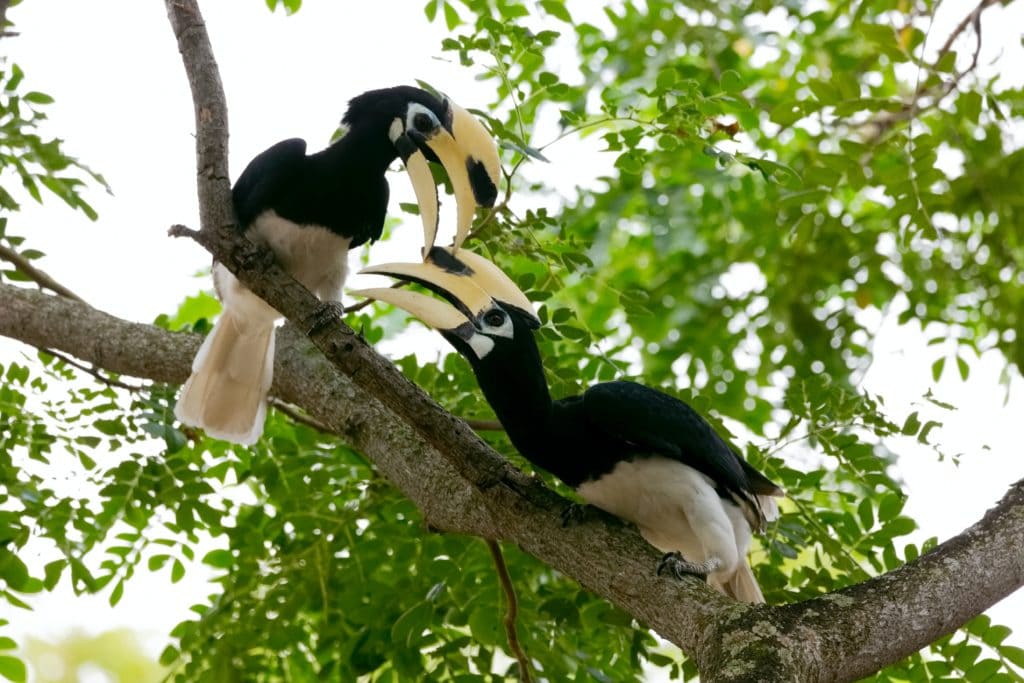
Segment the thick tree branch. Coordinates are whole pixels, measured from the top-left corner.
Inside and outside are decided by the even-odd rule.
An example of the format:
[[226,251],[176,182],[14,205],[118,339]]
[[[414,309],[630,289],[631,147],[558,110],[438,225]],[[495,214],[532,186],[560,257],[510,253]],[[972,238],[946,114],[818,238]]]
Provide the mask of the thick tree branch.
[[[448,435],[432,443],[405,415],[399,416],[326,361],[293,326],[279,330],[272,395],[298,407],[367,456],[381,472],[422,510],[427,522],[436,528],[510,541],[635,615],[690,653],[694,653],[701,633],[721,611],[741,607],[695,580],[679,582],[654,574],[659,555],[632,529],[603,514],[592,515],[564,529],[561,514],[567,502],[535,480],[518,471],[483,443],[465,424],[444,411],[398,373],[390,363],[373,354],[413,398],[409,402],[421,421],[433,421],[433,428]],[[63,351],[111,372],[177,384],[186,380],[201,337],[190,333],[173,333],[153,326],[127,322],[78,303],[25,288],[0,284],[0,334],[33,345]],[[356,372],[356,376],[380,371],[375,365]],[[353,345],[370,351],[362,341],[353,336]]]
[[[565,501],[501,461],[489,483],[466,480],[449,461],[456,457],[499,458],[465,428],[438,410],[437,418],[454,433],[443,454],[408,424],[328,364],[292,326],[279,331],[273,395],[297,406],[370,458],[378,469],[419,506],[432,526],[511,541],[615,603],[680,646],[700,664],[705,681],[854,680],[915,651],[956,628],[1024,584],[1024,481],[1014,484],[1005,498],[977,524],[905,567],[840,592],[803,603],[773,607],[736,604],[694,582],[676,582],[653,575],[658,555],[632,531],[600,515],[564,529],[559,516]],[[0,284],[0,334],[40,348],[54,348],[112,372],[172,383],[184,382],[201,339],[196,335],[168,331],[115,318],[79,303],[29,289]]]

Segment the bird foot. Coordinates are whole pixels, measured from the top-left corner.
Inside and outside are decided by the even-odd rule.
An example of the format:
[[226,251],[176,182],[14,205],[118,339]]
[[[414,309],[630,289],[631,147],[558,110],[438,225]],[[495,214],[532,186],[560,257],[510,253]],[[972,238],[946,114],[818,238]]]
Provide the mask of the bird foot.
[[334,301],[329,302],[322,302],[307,320],[308,324],[307,335],[311,335],[327,327],[338,324],[345,312],[345,308],[340,302]]
[[588,504],[571,502],[562,511],[560,515],[563,529],[585,522],[590,515],[591,508]]
[[709,574],[720,568],[721,560],[716,557],[710,557],[703,562],[697,563],[686,560],[679,552],[669,552],[662,557],[657,567],[656,573],[660,576],[663,572],[680,580],[687,576],[695,576],[705,581]]

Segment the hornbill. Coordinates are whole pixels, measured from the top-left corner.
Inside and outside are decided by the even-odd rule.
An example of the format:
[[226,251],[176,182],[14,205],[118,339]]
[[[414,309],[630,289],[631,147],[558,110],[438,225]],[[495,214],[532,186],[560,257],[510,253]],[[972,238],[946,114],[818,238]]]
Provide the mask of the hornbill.
[[[248,239],[269,247],[291,275],[326,302],[315,317],[322,324],[334,320],[347,270],[348,250],[382,235],[390,190],[384,173],[399,155],[407,167],[422,214],[426,252],[434,243],[438,212],[437,192],[427,161],[440,162],[447,171],[457,203],[458,218],[455,248],[466,238],[477,205],[492,206],[496,198],[500,169],[496,144],[479,121],[452,101],[413,87],[401,86],[366,92],[352,99],[342,120],[348,131],[327,149],[307,155],[304,139],[288,139],[272,146],[251,160],[233,187],[232,196],[239,227]],[[213,263],[214,286],[223,304],[223,313],[201,347],[174,411],[179,421],[203,428],[211,436],[242,444],[253,444],[262,432],[273,369],[275,323],[281,315],[239,282],[225,266]]]
[[582,394],[552,401],[532,331],[541,325],[528,299],[502,270],[487,260],[464,249],[457,251],[434,247],[424,262],[377,265],[360,272],[386,275],[421,284],[450,303],[414,291],[389,288],[360,290],[351,293],[398,305],[438,331],[470,362],[481,388],[516,449],[533,464],[552,473],[572,488],[587,502],[636,524],[646,540],[666,554],[657,570],[706,577],[711,586],[741,601],[765,601],[746,558],[753,530],[761,531],[779,513],[773,497],[783,495],[780,488],[738,456],[700,415],[680,399],[630,381],[607,382],[592,386]]

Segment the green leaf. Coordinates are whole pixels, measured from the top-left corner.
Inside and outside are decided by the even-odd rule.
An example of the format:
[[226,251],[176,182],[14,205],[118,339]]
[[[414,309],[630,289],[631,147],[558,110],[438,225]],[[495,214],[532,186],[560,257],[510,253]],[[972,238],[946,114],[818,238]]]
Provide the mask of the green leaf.
[[202,558],[202,562],[215,568],[226,569],[234,566],[234,557],[230,551],[223,549],[217,549],[209,552]]
[[462,23],[461,19],[455,9],[450,2],[444,2],[444,12],[446,25],[449,31],[452,30]]
[[185,576],[185,570],[183,565],[179,559],[175,558],[172,565],[171,576],[171,583],[177,583]]
[[969,365],[967,361],[961,356],[957,355],[956,358],[958,368],[960,376],[963,381],[967,381],[970,371]]
[[572,18],[563,0],[541,0],[540,4],[544,11],[553,16],[567,23],[572,23]]
[[123,595],[124,589],[124,579],[120,579],[116,584],[109,597],[109,603],[112,607],[117,605]]
[[26,681],[27,673],[25,665],[22,661],[13,656],[0,656],[0,675],[14,683],[23,683]]
[[721,88],[725,93],[737,94],[741,93],[745,87],[743,80],[737,71],[727,70],[722,73],[720,81]]
[[54,98],[47,94],[35,91],[34,91],[23,94],[23,99],[28,102],[35,104],[51,104],[54,102]]
[[905,435],[913,435],[917,433],[921,426],[921,423],[917,411],[913,411],[906,419],[901,431]]
[[425,15],[429,22],[433,22],[437,14],[439,3],[445,0],[429,0],[424,8]]

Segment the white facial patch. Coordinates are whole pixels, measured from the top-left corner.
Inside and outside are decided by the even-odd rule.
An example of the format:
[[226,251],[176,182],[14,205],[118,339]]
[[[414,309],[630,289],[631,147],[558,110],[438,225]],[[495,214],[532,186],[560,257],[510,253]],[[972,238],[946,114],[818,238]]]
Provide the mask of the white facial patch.
[[504,320],[501,325],[496,326],[488,324],[486,320],[486,314],[483,318],[480,325],[481,330],[490,336],[497,336],[512,339],[514,336],[514,327],[511,318],[506,314],[504,314]]
[[479,334],[474,334],[468,341],[468,343],[476,355],[478,359],[483,359],[486,355],[492,351],[495,345],[494,341],[485,335]]
[[389,133],[388,133],[390,141],[394,144],[397,139],[405,132],[401,118],[396,117],[393,121],[389,129]]
[[[422,134],[426,135],[439,129],[441,125],[436,115],[429,109],[423,105],[412,101],[408,106],[406,113],[405,126],[405,130],[415,130]],[[426,116],[430,122],[428,129],[424,129],[422,124],[417,127],[416,122],[417,116]]]

